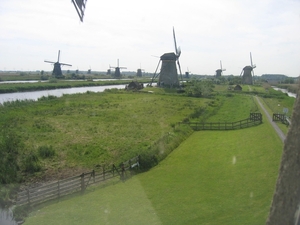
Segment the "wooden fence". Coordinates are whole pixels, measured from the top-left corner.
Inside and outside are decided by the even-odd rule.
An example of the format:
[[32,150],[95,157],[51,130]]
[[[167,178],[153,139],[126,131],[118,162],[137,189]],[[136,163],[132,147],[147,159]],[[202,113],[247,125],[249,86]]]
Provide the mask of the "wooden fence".
[[32,188],[28,188],[18,193],[16,204],[17,206],[26,205],[36,205],[45,202],[49,200],[58,199],[64,196],[74,193],[79,192],[84,193],[85,189],[89,186],[98,184],[115,177],[120,175],[120,179],[125,179],[126,171],[138,168],[139,166],[139,155],[127,161],[122,163],[120,167],[118,168],[114,165],[110,168],[103,167],[99,170],[94,170],[90,172],[84,173],[80,175],[72,177],[36,187]]
[[290,122],[285,114],[273,113],[273,115],[272,120],[275,121],[280,121],[285,124],[288,125],[290,124]]
[[246,119],[234,122],[183,122],[180,124],[188,124],[195,130],[229,130],[240,129],[249,127],[257,125],[262,123],[262,114],[260,113],[250,113],[250,117]]

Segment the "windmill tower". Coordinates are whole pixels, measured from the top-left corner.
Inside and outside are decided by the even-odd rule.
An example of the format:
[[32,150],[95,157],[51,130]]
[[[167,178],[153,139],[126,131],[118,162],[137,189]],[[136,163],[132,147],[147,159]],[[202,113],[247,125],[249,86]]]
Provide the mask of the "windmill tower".
[[[176,64],[177,63],[180,72],[181,78],[182,80],[181,66],[180,68],[179,58],[181,53],[181,49],[177,47],[176,39],[175,35],[174,26],[173,29],[173,36],[175,48],[175,53],[171,52],[172,53],[166,53],[161,56],[157,67],[153,77],[152,81],[159,75],[158,86],[177,87],[179,86],[179,82]],[[158,75],[156,72],[161,62],[161,67],[160,72]]]
[[255,63],[254,66],[252,60],[252,55],[250,51],[250,59],[251,65],[249,66],[245,66],[242,71],[240,75],[241,77],[242,75],[242,84],[246,84],[251,85],[253,84],[254,71],[254,67],[255,69],[256,67]]
[[55,62],[44,60],[44,62],[53,64],[54,66],[52,74],[53,75],[57,78],[61,78],[63,77],[62,73],[61,66],[72,66],[72,65],[64,63],[60,63],[59,61],[60,57],[60,49],[58,52],[58,58],[57,62]]
[[225,69],[222,68],[222,63],[220,60],[220,69],[217,69],[216,72],[216,76],[215,74],[216,78],[220,78],[222,76],[222,72],[227,70]]
[[121,74],[120,69],[128,69],[125,67],[120,67],[119,64],[119,58],[117,61],[117,67],[111,67],[110,65],[110,68],[114,68],[115,69],[114,76],[116,78],[121,78]]

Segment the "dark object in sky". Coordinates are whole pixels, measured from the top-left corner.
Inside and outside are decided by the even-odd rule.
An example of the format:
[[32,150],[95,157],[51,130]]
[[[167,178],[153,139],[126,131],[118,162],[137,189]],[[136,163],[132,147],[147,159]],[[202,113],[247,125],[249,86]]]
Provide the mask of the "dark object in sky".
[[81,21],[82,23],[83,21],[84,13],[86,5],[87,0],[72,0],[72,4],[73,3],[76,10]]
[[57,62],[54,62],[45,60],[44,62],[51,63],[54,65],[53,71],[52,74],[53,75],[57,78],[61,78],[63,77],[61,69],[61,65],[72,66],[72,65],[64,63],[60,63],[59,61],[60,57],[60,49],[58,52],[58,58]]

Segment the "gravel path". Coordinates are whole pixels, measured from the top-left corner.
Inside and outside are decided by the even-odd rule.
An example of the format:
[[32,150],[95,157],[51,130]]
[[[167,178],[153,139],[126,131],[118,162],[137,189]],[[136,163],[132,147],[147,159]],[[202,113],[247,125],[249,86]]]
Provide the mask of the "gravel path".
[[272,121],[272,118],[267,111],[263,105],[260,101],[258,97],[256,95],[255,97],[258,103],[261,108],[265,113],[269,122],[270,122],[273,127],[279,136],[283,143],[286,137],[285,135],[277,125],[277,124]]

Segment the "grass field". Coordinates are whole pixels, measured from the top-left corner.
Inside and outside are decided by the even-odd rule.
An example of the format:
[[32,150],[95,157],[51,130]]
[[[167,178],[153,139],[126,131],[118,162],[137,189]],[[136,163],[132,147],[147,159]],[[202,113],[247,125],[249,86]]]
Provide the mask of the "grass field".
[[123,183],[122,182],[103,188],[96,188],[84,195],[53,204],[32,213],[24,225],[47,224],[70,224],[74,225],[78,224],[203,224],[216,225],[223,224],[234,225],[247,224],[252,225],[264,224],[269,210],[278,170],[282,147],[282,143],[268,123],[256,127],[235,131],[210,131],[196,132],[184,142],[163,161],[157,166],[149,171],[135,176]]

